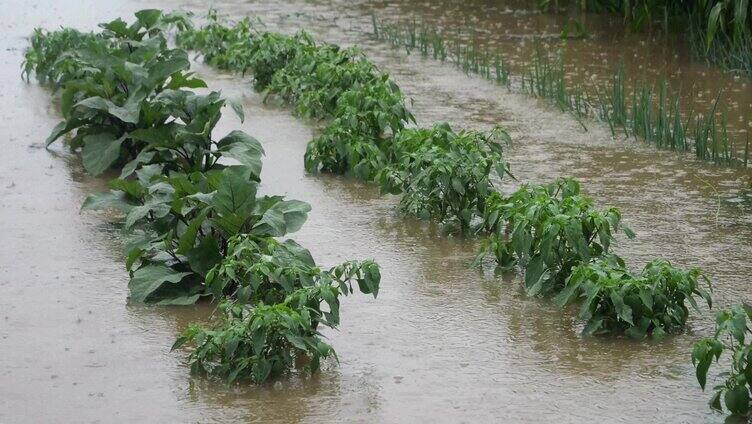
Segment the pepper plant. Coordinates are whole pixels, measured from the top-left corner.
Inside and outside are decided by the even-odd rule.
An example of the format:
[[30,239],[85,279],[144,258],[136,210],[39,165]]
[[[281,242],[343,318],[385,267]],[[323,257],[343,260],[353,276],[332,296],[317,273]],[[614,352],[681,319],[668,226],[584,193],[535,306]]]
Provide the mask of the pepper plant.
[[640,274],[634,274],[626,268],[623,260],[612,254],[575,267],[555,301],[561,308],[577,299],[581,301],[579,317],[586,322],[583,334],[616,333],[623,332],[632,338],[643,339],[649,335],[655,338],[662,338],[668,333],[680,331],[686,323],[689,313],[687,303],[699,312],[699,308],[695,297],[705,300],[708,306],[712,305],[710,294],[710,282],[697,267],[685,270],[674,267],[667,261],[659,259],[647,263]]
[[725,352],[729,353],[728,370],[719,375],[724,379],[721,383],[713,387],[714,393],[710,401],[710,407],[719,411],[723,411],[724,404],[728,411],[735,415],[749,416],[752,406],[750,399],[750,389],[752,385],[752,330],[749,325],[752,320],[752,306],[746,303],[741,303],[718,313],[716,319],[716,330],[714,336],[705,338],[695,343],[692,354],[692,362],[695,367],[697,380],[704,391],[709,370],[714,361],[718,362]]
[[492,256],[500,266],[509,267],[519,263],[525,270],[525,285],[529,295],[545,295],[554,294],[561,290],[574,267],[607,253],[614,239],[614,232],[623,231],[629,238],[633,237],[632,231],[621,223],[621,213],[615,208],[600,210],[595,208],[591,199],[581,194],[579,183],[573,179],[562,178],[551,184],[535,186],[525,185],[508,197],[497,194],[489,196],[484,209],[484,230],[491,234],[482,245],[475,261],[478,265],[485,257]]
[[490,176],[495,172],[499,178],[509,174],[509,166],[503,158],[503,143],[509,142],[509,136],[503,128],[497,127],[487,134],[475,131],[454,132],[448,124],[442,122],[431,129],[406,129],[400,132],[390,144],[389,163],[378,175],[383,191],[394,194],[403,193],[399,207],[406,213],[424,218],[433,218],[443,223],[454,224],[464,232],[468,231],[473,223],[482,215],[486,198],[494,191]]

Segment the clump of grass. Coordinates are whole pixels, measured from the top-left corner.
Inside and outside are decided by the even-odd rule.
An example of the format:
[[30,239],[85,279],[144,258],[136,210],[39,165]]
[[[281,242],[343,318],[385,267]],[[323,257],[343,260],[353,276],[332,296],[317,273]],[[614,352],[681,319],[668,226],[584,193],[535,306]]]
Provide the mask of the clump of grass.
[[752,25],[750,21],[752,14],[752,3],[747,0],[705,0],[701,1],[681,0],[600,0],[578,1],[557,0],[553,3],[549,0],[538,0],[539,6],[545,10],[564,8],[573,6],[585,12],[622,14],[625,21],[630,29],[638,31],[646,29],[661,28],[665,32],[686,33],[693,54],[728,69],[752,76]]
[[703,119],[696,114],[693,104],[683,108],[681,91],[672,89],[666,77],[662,77],[657,84],[632,80],[631,96],[628,87],[628,78],[623,64],[618,65],[608,82],[590,88],[583,84],[574,84],[568,81],[563,58],[560,54],[549,55],[541,44],[536,44],[529,62],[514,76],[501,54],[480,46],[473,36],[470,41],[463,41],[463,33],[460,29],[453,36],[449,36],[428,25],[412,20],[404,24],[388,24],[372,16],[373,32],[378,39],[386,41],[396,47],[405,48],[408,53],[418,49],[423,56],[451,62],[465,73],[477,75],[512,89],[547,100],[563,111],[570,112],[586,131],[585,119],[597,119],[607,124],[613,136],[633,137],[660,148],[681,151],[693,151],[698,159],[731,166],[747,166],[743,155],[735,149],[735,145],[746,147],[746,143],[735,143],[725,121],[725,112],[719,111],[720,92]]
[[423,57],[432,57],[443,62],[449,61],[464,72],[476,74],[495,81],[500,85],[509,86],[510,82],[510,72],[501,54],[490,52],[487,47],[482,48],[476,43],[465,43],[461,41],[462,36],[460,32],[451,40],[435,29],[423,23],[419,24],[414,20],[410,21],[404,25],[389,25],[372,15],[373,34],[379,39],[390,43],[395,47],[404,48],[408,54],[416,50],[420,52]]

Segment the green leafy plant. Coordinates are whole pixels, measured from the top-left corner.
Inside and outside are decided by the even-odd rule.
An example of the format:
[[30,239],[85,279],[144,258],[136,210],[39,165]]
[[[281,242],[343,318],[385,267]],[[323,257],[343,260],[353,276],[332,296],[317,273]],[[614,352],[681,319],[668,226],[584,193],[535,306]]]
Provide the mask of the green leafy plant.
[[424,218],[433,218],[446,223],[454,223],[463,231],[467,231],[483,212],[486,197],[492,193],[493,187],[490,177],[494,171],[499,178],[509,174],[509,167],[502,157],[503,145],[510,142],[509,136],[503,128],[497,127],[488,134],[472,131],[454,132],[447,123],[437,124],[431,129],[407,129],[400,132],[390,144],[390,164],[380,172],[379,177],[383,191],[395,194],[403,193],[400,204],[403,211]]
[[525,270],[525,285],[529,295],[554,294],[561,290],[574,267],[607,253],[614,239],[614,232],[623,231],[629,238],[633,237],[632,231],[621,223],[621,213],[615,208],[600,210],[595,208],[591,199],[581,194],[579,183],[572,179],[562,178],[549,185],[535,186],[525,185],[507,198],[495,193],[487,200],[484,211],[484,228],[491,235],[482,245],[476,259],[478,265],[487,256],[493,256],[497,264],[507,268],[519,263]]
[[84,167],[93,175],[98,175],[115,165],[122,165],[139,154],[144,145],[139,134],[156,131],[169,120],[177,118],[164,111],[162,102],[156,99],[163,91],[206,86],[204,82],[188,73],[189,63],[185,51],[168,47],[162,30],[174,24],[184,29],[187,24],[182,15],[163,15],[161,11],[147,10],[138,12],[136,22],[129,26],[120,19],[101,25],[105,30],[100,34],[83,34],[67,29],[48,34],[38,29],[32,39],[32,47],[27,51],[24,68],[27,75],[34,70],[38,78],[61,87],[61,110],[65,120],[55,127],[47,140],[47,146],[68,132],[76,131],[69,144],[72,149],[81,149]]
[[[122,169],[121,178],[111,181],[111,192],[89,196],[84,204],[83,209],[117,208],[123,212],[125,230],[137,228],[144,233],[143,241],[129,249],[127,266],[132,275],[130,286],[132,298],[139,301],[156,301],[184,303],[194,301],[201,295],[203,275],[226,253],[229,237],[249,231],[264,236],[280,236],[300,228],[310,207],[301,201],[285,201],[279,196],[256,197],[263,149],[257,140],[239,131],[234,131],[216,142],[212,138],[212,132],[219,119],[224,102],[215,91],[203,96],[184,91],[166,91],[156,98],[163,110],[168,110],[181,121],[146,130],[134,131],[134,136],[144,144],[140,153]],[[235,160],[239,165],[229,166],[219,163],[222,157]],[[129,178],[134,172],[137,178]]]
[[710,401],[710,407],[719,411],[723,411],[723,404],[732,414],[748,416],[750,412],[750,386],[752,382],[752,331],[748,323],[752,320],[752,306],[744,303],[718,313],[716,320],[716,330],[714,336],[700,340],[694,346],[692,354],[692,362],[696,369],[696,379],[704,391],[707,381],[707,375],[712,364],[723,356],[724,352],[729,352],[730,356],[729,370],[720,374],[724,381],[714,387],[714,393]]
[[[278,196],[257,196],[264,149],[257,140],[237,130],[216,141],[212,135],[227,101],[216,92],[197,94],[188,89],[207,86],[190,73],[186,51],[168,48],[164,32],[174,26],[188,34],[192,24],[184,16],[153,10],[136,12],[137,21],[130,25],[119,19],[102,25],[103,32],[84,34],[66,28],[52,33],[36,30],[23,67],[27,80],[33,71],[39,80],[61,88],[63,121],[52,133],[47,144],[69,132],[75,132],[69,143],[73,149],[80,149],[85,169],[95,176],[112,167],[121,168],[120,177],[110,181],[111,191],[89,196],[81,209],[115,208],[122,213],[124,230],[141,235],[128,250],[126,267],[130,275],[130,301],[178,305],[192,304],[204,295],[222,303],[222,318],[210,329],[192,325],[174,345],[174,349],[189,341],[196,346],[189,359],[194,369],[225,376],[229,381],[248,378],[258,383],[287,371],[303,360],[310,371],[318,370],[320,359],[333,355],[333,349],[323,341],[316,329],[321,324],[334,328],[339,322],[339,295],[352,293],[355,282],[362,293],[377,295],[381,271],[373,261],[349,261],[325,271],[317,267],[309,252],[291,240],[279,242],[276,238],[298,230],[305,222],[310,205]],[[230,104],[242,120],[242,108]],[[195,43],[209,41],[196,38]]]
[[[227,253],[223,260],[210,271],[206,279],[209,290],[218,298],[229,297],[236,299],[240,303],[260,303],[271,304],[280,302],[295,291],[304,287],[318,287],[322,296],[329,302],[330,311],[338,311],[338,305],[334,300],[338,293],[349,293],[353,291],[351,283],[356,282],[361,293],[377,295],[380,276],[379,266],[372,261],[349,261],[325,271],[316,266],[310,252],[291,240],[280,242],[275,239],[247,234],[241,234],[232,239]],[[338,324],[338,314],[331,315],[326,321],[334,325]],[[318,310],[318,305],[309,305],[313,310]]]
[[[712,306],[710,294],[710,282],[698,268],[684,270],[674,267],[667,261],[658,259],[648,263],[640,274],[634,274],[626,268],[622,259],[615,255],[609,255],[580,265],[573,269],[564,287],[554,300],[562,307],[578,299],[582,301],[579,317],[586,322],[583,334],[614,333],[624,333],[633,338],[642,339],[649,335],[656,339],[683,328],[689,315],[687,303],[699,312],[699,308],[695,297],[705,300],[708,306]],[[702,283],[706,284],[708,290],[704,289]]]
[[211,271],[206,280],[214,293],[221,298],[228,295],[235,301],[222,304],[219,323],[213,328],[191,325],[176,342],[173,350],[188,342],[195,346],[189,357],[192,370],[218,376],[231,382],[239,378],[249,378],[258,383],[279,375],[302,363],[305,370],[314,371],[319,370],[320,360],[334,354],[333,349],[322,340],[317,328],[320,324],[334,329],[339,323],[340,296],[353,293],[352,283],[356,282],[361,292],[377,295],[380,278],[379,267],[372,261],[349,261],[325,271],[316,266],[309,252],[291,240],[281,243],[275,240],[243,235],[232,240],[231,249],[226,258]]
[[[334,354],[333,347],[322,341],[312,324],[312,311],[302,305],[295,303],[298,297],[293,296],[287,301],[271,305],[259,304],[254,307],[238,306],[226,302],[219,308],[225,311],[216,327],[207,328],[194,324],[189,326],[172,347],[176,349],[187,343],[195,345],[195,349],[190,353],[188,360],[193,373],[203,373],[223,378],[229,383],[239,380],[248,379],[256,383],[260,383],[283,374],[296,367],[301,362],[304,368],[312,372],[318,370],[322,359]],[[306,288],[299,291],[298,296],[307,296],[311,290]]]

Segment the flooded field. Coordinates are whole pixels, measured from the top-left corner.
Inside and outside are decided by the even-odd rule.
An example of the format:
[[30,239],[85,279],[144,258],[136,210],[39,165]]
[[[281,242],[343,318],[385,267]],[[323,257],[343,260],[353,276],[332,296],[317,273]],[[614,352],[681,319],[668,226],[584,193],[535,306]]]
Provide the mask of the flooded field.
[[[156,4],[137,1],[98,3],[17,2],[9,7],[0,54],[1,100],[0,138],[5,145],[0,178],[0,422],[425,422],[512,422],[695,423],[724,422],[725,417],[707,409],[708,392],[699,390],[689,356],[694,341],[713,332],[714,319],[711,311],[691,314],[687,332],[658,341],[637,342],[624,338],[581,337],[574,310],[559,310],[549,301],[527,297],[515,274],[500,276],[470,268],[477,242],[444,235],[435,227],[398,214],[396,197],[379,195],[377,187],[347,178],[304,173],[303,156],[307,143],[320,129],[318,124],[295,118],[289,108],[264,104],[248,79],[194,62],[192,69],[207,80],[209,87],[244,105],[245,123],[227,115],[220,123],[220,134],[239,128],[259,139],[266,150],[261,190],[308,202],[313,207],[306,225],[293,236],[324,266],[352,258],[374,258],[382,267],[382,282],[378,299],[358,295],[344,300],[340,330],[325,332],[341,361],[327,360],[319,374],[260,385],[227,385],[188,375],[184,352],[170,353],[171,343],[189,323],[207,319],[212,306],[168,307],[128,303],[121,234],[103,215],[78,212],[85,195],[105,188],[105,180],[85,175],[79,158],[58,145],[45,151],[44,139],[60,117],[45,88],[21,81],[19,67],[31,28],[69,26],[85,29],[145,7],[192,10],[202,17],[207,4],[170,0]],[[509,128],[514,142],[504,153],[518,181],[504,180],[505,191],[523,182],[546,182],[560,176],[575,176],[599,205],[617,206],[638,237],[615,248],[634,267],[660,256],[679,266],[701,266],[715,283],[714,307],[752,300],[747,277],[752,271],[751,211],[727,201],[747,185],[748,172],[709,165],[634,142],[613,142],[607,127],[594,123],[586,133],[574,119],[542,102],[459,72],[452,66],[395,50],[369,37],[371,14],[398,19],[412,16],[450,28],[469,25],[512,56],[527,57],[530,33],[556,32],[556,17],[516,11],[518,1],[501,8],[477,1],[458,9],[439,2],[327,2],[220,1],[213,6],[230,17],[258,16],[272,29],[287,33],[306,28],[317,40],[360,46],[379,67],[390,73],[410,99],[419,126],[443,120],[461,128],[489,129],[497,122]],[[731,100],[730,123],[743,132],[752,112],[751,83],[687,61],[684,51],[657,46],[648,36],[607,37],[609,22],[589,22],[596,39],[568,44],[566,57],[579,67],[574,79],[606,74],[623,55],[629,72],[654,76],[666,70],[677,85],[695,84],[706,100],[722,87]]]

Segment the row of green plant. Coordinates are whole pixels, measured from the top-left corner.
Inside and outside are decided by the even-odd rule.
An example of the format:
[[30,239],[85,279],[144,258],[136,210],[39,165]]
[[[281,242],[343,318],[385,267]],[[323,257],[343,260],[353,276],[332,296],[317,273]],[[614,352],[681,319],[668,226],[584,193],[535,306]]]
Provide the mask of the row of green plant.
[[[575,181],[561,180],[549,186],[525,186],[508,197],[493,192],[486,200],[483,216],[484,228],[490,235],[482,244],[476,263],[490,256],[504,269],[518,265],[524,268],[527,293],[549,295],[560,308],[574,302],[580,303],[579,317],[585,322],[583,334],[624,333],[634,338],[659,337],[684,327],[689,313],[687,304],[698,310],[697,298],[712,306],[709,282],[699,269],[680,270],[663,260],[650,261],[639,275],[627,269],[622,258],[608,252],[613,232],[621,230],[632,236],[629,229],[620,224],[621,217],[617,209],[598,211],[593,209]],[[521,90],[535,96],[550,99],[563,110],[572,112],[577,119],[595,116],[608,124],[613,134],[623,130],[625,136],[639,137],[659,147],[694,152],[697,158],[723,163],[748,165],[748,139],[743,146],[743,154],[727,134],[725,114],[717,115],[718,97],[704,116],[688,108],[682,113],[679,92],[671,95],[665,77],[655,89],[648,86],[635,87],[629,96],[623,65],[616,70],[609,85],[598,87],[594,96],[580,87],[567,87],[562,59],[553,60],[536,48],[530,67],[520,75]],[[743,304],[718,313],[716,335],[697,342],[692,352],[698,383],[705,389],[709,367],[729,351],[730,370],[719,374],[723,381],[714,387],[710,408],[722,411],[724,407],[732,414],[748,416],[751,410],[752,364],[752,307]],[[475,45],[465,46],[456,38],[449,42],[433,29],[413,23],[405,28],[385,25],[374,18],[374,31],[378,38],[440,60],[450,60],[467,73],[473,72],[510,88],[510,71],[501,67],[502,59]]]
[[[301,365],[314,371],[333,350],[318,334],[319,325],[333,327],[339,323],[339,296],[353,292],[353,282],[364,293],[378,294],[379,267],[371,261],[345,263],[325,271],[316,266],[309,252],[291,240],[276,239],[301,227],[310,208],[304,203],[275,196],[256,197],[263,151],[257,140],[236,131],[214,142],[211,133],[226,102],[216,92],[201,96],[185,89],[206,85],[190,74],[182,53],[168,50],[161,29],[173,16],[145,10],[137,15],[136,35],[122,35],[128,26],[118,21],[105,25],[102,34],[79,34],[69,30],[51,33],[36,32],[24,70],[62,90],[65,121],[52,133],[51,142],[62,132],[72,132],[71,147],[81,150],[86,168],[93,173],[120,167],[121,175],[110,183],[113,191],[87,198],[83,208],[118,207],[124,214],[124,227],[143,236],[128,252],[127,267],[133,276],[130,283],[132,300],[178,304],[192,303],[203,297],[220,300],[216,327],[190,326],[174,345],[193,344],[190,368],[232,380],[247,378],[259,382]],[[465,231],[488,235],[477,260],[491,255],[502,266],[520,265],[525,271],[526,287],[531,294],[547,294],[562,306],[579,300],[586,333],[625,332],[633,337],[658,336],[682,328],[688,316],[687,303],[695,307],[695,295],[710,301],[699,270],[682,271],[663,261],[652,261],[641,274],[633,274],[609,249],[618,230],[629,234],[617,209],[596,210],[574,180],[563,179],[547,186],[525,186],[508,197],[493,188],[490,173],[508,174],[500,143],[508,141],[505,133],[454,132],[444,123],[429,129],[403,128],[411,119],[397,88],[384,73],[362,85],[383,83],[382,87],[359,87],[353,95],[348,84],[336,78],[321,87],[343,87],[328,103],[324,92],[308,93],[319,60],[340,50],[327,45],[328,52],[312,52],[314,44],[308,35],[297,35],[305,48],[276,33],[246,33],[235,42],[248,43],[244,36],[260,37],[264,47],[251,51],[205,50],[219,62],[232,60],[269,83],[255,83],[265,90],[276,80],[279,86],[271,92],[293,102],[301,115],[328,118],[340,135],[312,141],[321,147],[314,156],[309,145],[307,160],[309,168],[356,175],[380,183],[385,192],[404,193],[400,204],[408,213],[456,224]],[[182,36],[205,37],[203,42],[222,46],[240,31],[213,23],[212,31],[226,35],[207,37],[205,30],[194,31],[181,19]],[[295,52],[314,55],[306,73],[290,68],[278,74],[286,63],[295,63]],[[726,394],[726,404],[742,397],[737,377]],[[317,75],[356,75],[338,68],[346,59]],[[254,67],[246,66],[245,53],[254,58]],[[701,352],[696,354],[699,365],[708,362]],[[361,95],[385,89],[370,99]],[[398,98],[382,101],[383,92]],[[161,61],[171,61],[172,74]],[[225,157],[241,165],[227,165]]]
[[[440,222],[465,234],[477,234],[486,238],[475,264],[480,264],[489,256],[503,267],[518,265],[524,270],[529,295],[558,295],[559,304],[581,303],[587,333],[625,332],[636,337],[657,336],[682,328],[688,316],[686,302],[696,306],[695,296],[711,300],[702,285],[707,281],[697,269],[682,271],[661,260],[651,263],[641,275],[626,271],[622,260],[609,254],[609,248],[618,230],[634,236],[622,223],[618,209],[597,210],[590,199],[580,194],[579,183],[566,178],[545,186],[526,186],[506,197],[491,182],[510,173],[501,148],[510,139],[501,127],[486,134],[475,131],[454,131],[446,124],[437,124],[430,128],[406,128],[413,120],[396,85],[358,53],[349,48],[346,55],[333,55],[341,50],[331,44],[316,45],[305,32],[289,36],[255,30],[248,19],[233,25],[223,25],[213,12],[205,28],[184,30],[179,37],[182,46],[199,51],[209,63],[228,70],[252,74],[255,88],[290,101],[303,116],[328,118],[326,129],[309,143],[306,152],[306,168],[312,172],[320,171],[351,175],[380,184],[382,192],[400,195],[400,207],[405,213]],[[308,102],[332,92],[337,103]]]
[[[379,266],[372,261],[349,261],[330,269],[319,268],[307,250],[291,240],[278,239],[301,228],[311,207],[306,203],[277,196],[258,195],[263,151],[260,142],[238,130],[217,139],[213,134],[227,101],[217,92],[198,94],[190,89],[207,86],[204,81],[190,73],[186,50],[169,48],[165,32],[171,28],[188,29],[192,23],[183,15],[143,9],[131,25],[119,19],[101,25],[101,33],[82,33],[68,28],[52,32],[35,30],[22,68],[27,79],[33,72],[40,81],[59,91],[63,121],[51,132],[48,145],[68,133],[67,144],[75,151],[80,151],[85,170],[96,176],[110,169],[120,169],[119,176],[109,181],[111,191],[89,196],[82,205],[85,210],[113,208],[122,212],[124,229],[136,240],[128,247],[126,265],[129,275],[130,301],[172,305],[190,305],[203,298],[220,304],[212,326],[191,325],[173,346],[177,348],[188,342],[193,346],[189,359],[192,369],[230,380],[245,379],[261,382],[300,366],[315,372],[322,359],[335,354],[319,332],[319,326],[336,327],[339,322],[339,297],[354,292],[353,283],[363,293],[377,295],[380,279]],[[242,110],[235,104],[234,109],[243,118]]]
[[447,35],[428,25],[412,21],[401,24],[388,24],[373,16],[373,32],[377,38],[409,52],[418,50],[425,57],[431,56],[442,61],[450,61],[467,73],[473,73],[511,88],[513,79],[518,82],[514,87],[525,93],[549,100],[563,111],[570,112],[586,129],[583,119],[594,118],[606,123],[614,136],[620,134],[642,140],[657,147],[681,151],[693,152],[696,158],[730,166],[748,166],[749,138],[729,134],[725,111],[719,110],[720,93],[707,111],[700,113],[694,108],[694,104],[686,105],[681,104],[682,92],[670,89],[666,78],[662,78],[656,85],[634,81],[630,93],[623,65],[617,68],[608,82],[591,88],[584,84],[573,84],[567,79],[562,56],[550,56],[537,44],[530,61],[515,77],[498,52],[489,52],[487,47],[481,48],[474,37],[471,42],[463,41],[462,33]]
[[659,338],[683,328],[689,315],[687,303],[699,312],[696,298],[705,300],[711,307],[710,282],[697,267],[685,270],[675,267],[665,260],[655,260],[648,263],[640,274],[632,273],[625,265],[623,260],[609,251],[617,232],[624,232],[629,239],[634,237],[633,231],[622,224],[620,211],[615,208],[600,210],[595,208],[591,199],[581,194],[579,183],[571,179],[564,178],[546,186],[533,186],[525,185],[508,197],[495,193],[488,199],[485,210],[484,225],[490,236],[484,241],[476,259],[477,265],[489,256],[503,269],[518,265],[525,269],[524,283],[528,294],[550,296],[560,308],[573,303],[580,303],[579,318],[585,323],[583,334],[626,334],[633,338],[642,339],[648,336]]
[[380,182],[383,191],[401,195],[402,209],[418,216],[431,218],[466,231],[481,214],[484,197],[492,191],[491,175],[494,171],[500,177],[509,172],[502,156],[502,141],[508,140],[508,135],[501,127],[487,134],[474,131],[454,131],[446,124],[439,124],[430,129],[405,129],[406,124],[414,123],[414,118],[406,106],[404,96],[388,75],[380,71],[356,48],[341,49],[336,45],[315,43],[308,34],[301,32],[291,36],[255,30],[249,18],[229,27],[220,23],[216,13],[211,12],[208,24],[199,30],[182,30],[177,39],[181,46],[201,52],[208,63],[222,68],[253,75],[255,88],[294,105],[298,113],[306,117],[329,119],[327,127],[307,146],[305,164],[308,171],[323,171],[341,174],[350,173],[368,181]]
[[752,4],[747,0],[598,0],[577,1],[556,0],[537,0],[541,9],[558,11],[574,6],[583,11],[589,12],[621,14],[628,26],[634,30],[643,30],[648,27],[660,27],[667,32],[685,33],[688,37],[689,44],[696,55],[726,68],[752,75]]

